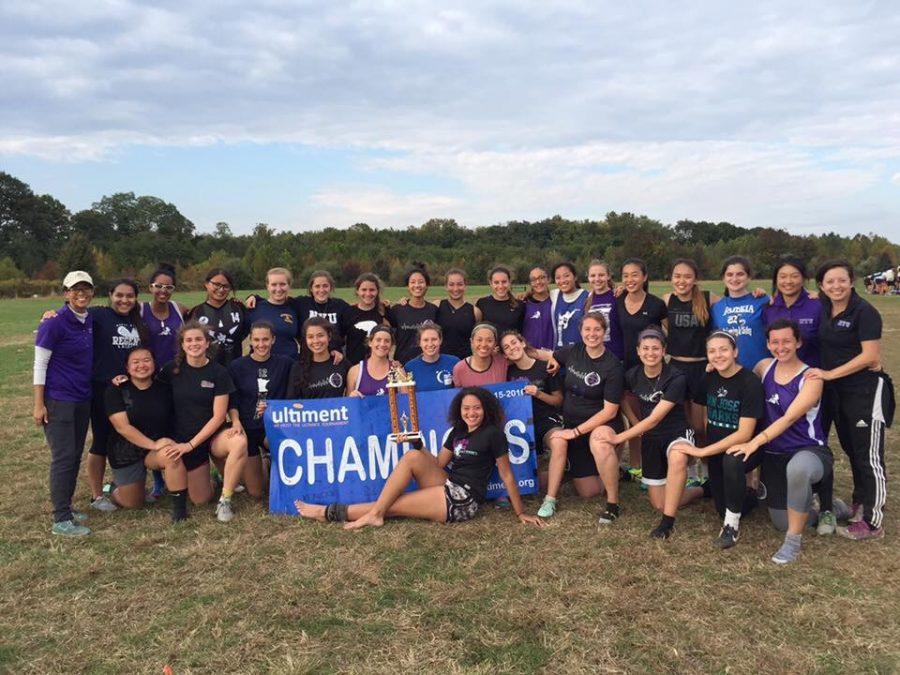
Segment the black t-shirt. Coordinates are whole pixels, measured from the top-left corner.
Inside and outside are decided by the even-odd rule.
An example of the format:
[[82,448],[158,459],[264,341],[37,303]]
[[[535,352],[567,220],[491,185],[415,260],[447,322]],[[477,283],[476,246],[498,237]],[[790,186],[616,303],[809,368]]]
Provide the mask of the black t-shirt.
[[323,317],[333,325],[333,333],[330,348],[334,350],[340,350],[345,342],[341,330],[343,315],[350,306],[346,301],[340,298],[331,297],[324,303],[319,303],[311,296],[299,296],[290,300],[297,310],[300,317],[300,326],[309,318],[316,316]]
[[341,325],[340,329],[345,338],[345,355],[347,360],[354,365],[365,358],[367,349],[366,340],[371,329],[384,322],[384,318],[379,307],[373,307],[372,309],[364,310],[355,305],[350,305],[341,316]]
[[666,416],[652,429],[644,433],[654,438],[672,439],[683,435],[688,426],[683,404],[686,396],[687,386],[685,375],[676,368],[666,363],[658,376],[649,378],[644,371],[644,366],[641,364],[629,370],[626,374],[626,386],[640,400],[640,419],[647,419],[661,400],[671,402],[675,404]]
[[[819,326],[820,357],[823,369],[834,369],[850,361],[862,352],[861,341],[880,340],[882,336],[882,318],[879,312],[866,300],[861,297],[853,289],[847,308],[836,316],[831,317],[831,304],[827,297],[822,294],[823,313]],[[863,383],[877,375],[866,369],[834,381],[838,384],[854,384]]]
[[420,355],[421,351],[418,345],[418,328],[427,323],[436,323],[437,307],[430,302],[426,302],[424,307],[416,308],[408,304],[397,304],[390,307],[387,314],[388,320],[396,330],[396,347],[394,359],[400,362],[405,363]]
[[587,349],[583,343],[577,343],[559,349],[553,353],[556,360],[565,369],[563,410],[566,426],[571,427],[587,420],[602,409],[605,400],[618,405],[621,401],[624,387],[624,372],[621,362],[607,348],[599,358],[591,358],[587,353]]
[[[173,415],[171,393],[167,386],[157,381],[152,382],[151,386],[142,390],[129,381],[119,386],[110,385],[105,392],[104,402],[107,416],[123,412],[127,413],[129,423],[150,439],[157,440],[171,435],[172,419]],[[139,447],[122,437],[113,429],[109,436],[107,449],[110,465],[114,468],[124,468],[142,460],[147,451]]]
[[96,382],[109,383],[115,375],[126,374],[125,365],[129,351],[141,344],[140,335],[130,316],[117,314],[111,307],[90,307],[88,311],[92,317],[93,333],[93,347],[92,380]]
[[441,353],[449,354],[461,359],[471,355],[471,332],[476,322],[475,319],[474,306],[467,302],[458,308],[454,308],[447,299],[443,299],[439,304],[436,321],[441,327],[443,336],[441,348]]
[[695,402],[706,407],[707,429],[707,443],[712,445],[738,430],[740,417],[761,419],[765,416],[765,396],[762,381],[746,368],[742,368],[729,378],[722,377],[716,370],[705,374],[698,392],[695,398]]
[[630,314],[625,308],[625,294],[616,299],[617,307],[618,325],[622,334],[624,354],[624,366],[626,371],[641,363],[636,352],[638,334],[650,325],[662,326],[662,322],[667,318],[667,309],[665,304],[658,296],[647,293],[641,306],[634,314]]
[[195,368],[183,362],[178,373],[174,372],[175,362],[165,365],[157,376],[159,381],[170,386],[174,408],[174,425],[175,439],[179,442],[188,442],[201,430],[212,417],[214,400],[217,395],[229,395],[236,390],[227,369],[216,361],[211,361],[204,366]]
[[476,300],[476,305],[482,312],[484,321],[490,322],[496,326],[500,334],[508,330],[522,331],[525,309],[525,303],[517,300],[513,307],[509,300],[500,301],[491,296],[486,296]]
[[497,459],[508,452],[508,444],[505,434],[500,428],[493,426],[482,426],[471,432],[464,430],[455,430],[449,435],[444,447],[453,453],[453,458],[447,468],[450,480],[458,485],[466,488],[479,503],[484,501],[490,476]]
[[[510,361],[507,372],[507,381],[526,381],[530,384],[534,385],[541,391],[547,394],[559,391],[561,387],[558,375],[551,375],[547,373],[547,362],[536,360],[530,369],[524,370],[519,368]],[[558,409],[533,396],[532,405],[534,417],[544,419],[558,415]]]
[[189,319],[195,319],[206,327],[211,339],[210,357],[219,363],[226,366],[234,359],[241,356],[243,340],[247,337],[249,325],[246,316],[246,309],[242,304],[230,298],[219,308],[215,308],[206,301],[190,310]]
[[[692,299],[681,301],[674,292],[670,294],[667,309],[668,334],[667,339],[667,352],[672,356],[696,358],[706,358],[706,338],[712,326],[711,317],[705,325],[701,325],[698,317],[694,314]],[[708,311],[710,306],[709,291],[703,291],[704,300]]]
[[345,358],[340,363],[335,365],[331,359],[324,362],[311,362],[305,384],[301,384],[302,364],[296,363],[291,371],[287,398],[312,399],[343,397],[346,392],[347,376],[350,365],[349,360]]
[[288,381],[291,368],[295,363],[293,358],[280,354],[271,354],[266,361],[258,362],[248,355],[232,361],[228,370],[235,387],[234,391],[231,395],[229,408],[238,410],[241,423],[247,429],[263,429],[263,417],[255,415],[258,401],[282,399],[287,398]]

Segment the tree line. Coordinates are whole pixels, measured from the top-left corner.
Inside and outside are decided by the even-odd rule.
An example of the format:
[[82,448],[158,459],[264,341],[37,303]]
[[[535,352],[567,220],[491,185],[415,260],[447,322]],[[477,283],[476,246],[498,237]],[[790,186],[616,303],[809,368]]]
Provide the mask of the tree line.
[[671,226],[639,214],[609,212],[600,220],[571,220],[558,216],[535,222],[517,221],[466,229],[451,219],[432,219],[418,227],[375,229],[361,222],[342,230],[334,227],[302,232],[277,231],[265,224],[257,224],[251,234],[234,235],[228,223],[219,222],[212,232],[200,232],[174,205],[156,197],[122,193],[105,196],[87,209],[73,213],[51,195],[36,195],[25,182],[0,171],[0,296],[52,292],[67,269],[86,269],[101,280],[127,276],[145,280],[161,261],[177,268],[179,286],[186,289],[199,288],[209,267],[229,268],[240,288],[261,287],[267,269],[280,265],[293,270],[300,286],[314,269],[328,269],[340,285],[349,285],[362,272],[375,272],[389,285],[401,285],[405,270],[412,261],[426,261],[433,276],[439,279],[452,266],[468,270],[471,283],[485,283],[486,270],[499,262],[511,268],[515,283],[526,283],[530,268],[568,260],[584,271],[592,258],[603,259],[615,267],[631,256],[645,259],[652,279],[664,278],[674,257],[694,258],[706,278],[717,276],[723,258],[740,253],[753,260],[756,276],[767,276],[780,256],[791,253],[815,265],[831,257],[847,257],[861,275],[883,270],[900,262],[900,247],[879,234],[837,235],[798,235],[773,227],[744,228],[730,223],[682,220]]

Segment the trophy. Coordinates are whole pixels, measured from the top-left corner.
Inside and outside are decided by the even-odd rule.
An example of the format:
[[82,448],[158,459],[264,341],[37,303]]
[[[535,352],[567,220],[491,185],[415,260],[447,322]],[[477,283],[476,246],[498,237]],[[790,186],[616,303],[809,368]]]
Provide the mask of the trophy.
[[[392,431],[388,438],[398,444],[410,442],[416,447],[424,447],[424,436],[419,429],[419,421],[414,379],[412,375],[403,373],[397,368],[392,367],[389,372],[387,385]],[[401,414],[398,408],[398,392],[403,389],[407,390],[409,406],[409,417],[405,410]]]

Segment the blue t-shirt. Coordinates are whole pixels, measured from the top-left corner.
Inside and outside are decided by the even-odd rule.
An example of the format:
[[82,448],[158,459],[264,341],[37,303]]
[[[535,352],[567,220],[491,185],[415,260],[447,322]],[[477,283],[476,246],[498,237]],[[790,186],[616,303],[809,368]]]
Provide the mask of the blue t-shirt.
[[433,363],[426,363],[421,356],[411,360],[404,365],[406,372],[412,374],[418,391],[428,391],[453,388],[452,375],[453,369],[460,359],[454,356],[446,354],[440,354],[438,360]]
[[[92,381],[109,384],[114,376],[126,373],[127,354],[141,343],[140,335],[130,316],[119,314],[109,307],[90,307],[88,310],[93,320],[93,337],[94,345],[92,375]],[[157,364],[158,369],[165,364]]]
[[234,360],[229,364],[228,369],[236,389],[230,396],[229,408],[238,410],[242,426],[248,429],[260,429],[264,426],[262,418],[256,416],[256,408],[258,400],[281,399],[286,397],[290,372],[294,362],[291,358],[273,353],[266,361],[258,362],[248,355]]
[[756,298],[749,294],[738,297],[723,297],[711,307],[712,324],[715,329],[727,331],[735,337],[738,349],[738,362],[746,368],[752,370],[760,360],[771,356],[767,348],[763,316],[764,310],[769,301],[768,295]]
[[272,353],[287,356],[295,360],[298,358],[298,351],[297,338],[301,322],[297,309],[291,302],[278,305],[271,303],[267,300],[258,300],[254,309],[248,312],[248,319],[251,326],[253,322],[262,320],[267,321],[273,325],[276,339],[272,349]]

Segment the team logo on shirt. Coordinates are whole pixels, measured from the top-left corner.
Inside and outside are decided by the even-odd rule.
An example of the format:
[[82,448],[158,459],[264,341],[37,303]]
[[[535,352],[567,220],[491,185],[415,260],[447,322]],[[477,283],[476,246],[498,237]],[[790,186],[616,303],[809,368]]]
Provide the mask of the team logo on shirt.
[[537,309],[531,317],[528,317],[532,320],[539,320],[541,317],[541,313],[540,309]]
[[443,385],[448,386],[452,384],[452,375],[450,371],[444,370],[440,370],[436,372],[436,378],[439,383]]
[[573,317],[581,311],[580,309],[573,309],[566,312],[561,313],[558,318],[557,323],[558,330],[562,331],[567,329]]
[[262,377],[257,378],[257,383],[258,393],[268,393],[268,389],[269,379]]
[[294,320],[292,315],[288,313],[282,313],[279,315],[283,322],[287,324],[293,324]]
[[840,328],[849,328],[853,325],[850,321],[846,320],[839,320],[836,322],[836,326]]
[[600,385],[602,378],[598,373],[592,371],[585,374],[584,377],[584,381],[587,386],[592,387]]
[[201,380],[200,384],[201,388],[214,388],[215,386],[214,382],[207,380]]
[[371,320],[367,320],[365,321],[360,321],[354,324],[354,328],[363,332],[368,335],[372,329],[376,327],[379,324],[375,321]]
[[209,318],[206,316],[199,316],[197,320],[198,320],[199,323],[203,325],[207,325],[209,322]]
[[112,345],[116,347],[125,348],[132,348],[138,346],[140,343],[140,337],[136,327],[129,328],[123,325],[119,325],[117,328],[117,335],[112,336]]
[[469,438],[463,438],[455,442],[453,446],[453,450],[454,456],[458,457],[462,455],[475,455],[478,454],[468,449],[469,443]]
[[716,394],[717,398],[724,398],[728,395],[728,391],[725,387],[721,387],[717,390]]
[[159,333],[159,336],[171,336],[172,334],[170,327],[166,324],[165,327],[164,325]]
[[652,403],[656,403],[660,401],[664,392],[660,391],[655,391],[649,394],[641,394],[640,397],[643,400]]
[[344,382],[343,378],[341,374],[336,372],[331,374],[328,379],[328,382],[330,386],[336,389],[342,388],[344,386]]
[[775,405],[779,405],[779,395],[776,391],[771,397],[767,399],[767,403],[769,403]]
[[326,318],[330,323],[335,324],[337,323],[337,314],[334,312],[319,312],[315,310],[310,310],[309,314],[309,318],[316,316]]

